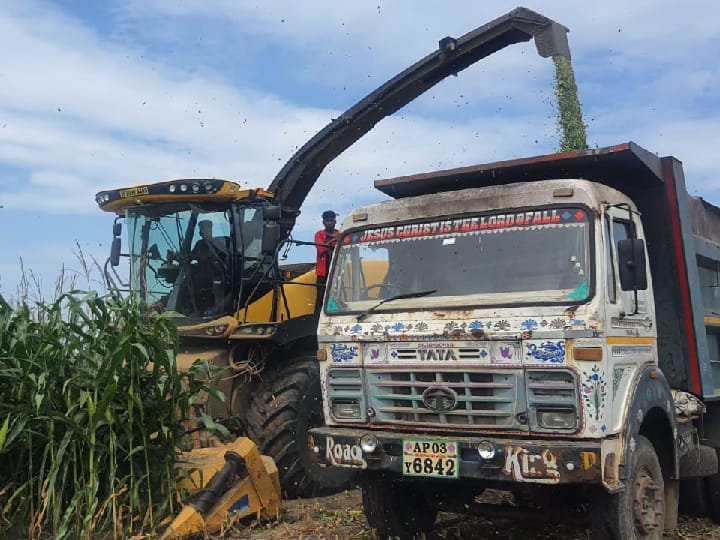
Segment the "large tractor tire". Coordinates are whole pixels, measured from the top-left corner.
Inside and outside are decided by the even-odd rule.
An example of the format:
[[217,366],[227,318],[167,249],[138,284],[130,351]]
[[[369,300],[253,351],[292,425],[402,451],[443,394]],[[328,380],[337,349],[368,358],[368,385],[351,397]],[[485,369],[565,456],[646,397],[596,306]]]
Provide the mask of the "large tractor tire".
[[635,451],[628,458],[628,478],[624,481],[625,489],[617,494],[600,493],[592,508],[593,527],[592,532],[592,539],[633,540],[662,540],[665,518],[665,502],[664,479],[657,455],[651,442],[643,436],[638,435]]
[[363,509],[369,525],[376,530],[378,537],[382,539],[389,538],[404,540],[411,540],[421,537],[429,533],[435,522],[438,512],[436,508],[430,505],[421,485],[368,475],[364,475],[361,481]]
[[310,428],[324,425],[319,369],[316,358],[312,355],[302,355],[270,368],[262,375],[262,379],[252,396],[244,420],[246,434],[257,444],[263,454],[271,456],[277,464],[284,496],[289,498],[323,496],[346,489],[354,483],[358,473],[354,470],[320,466],[311,460],[311,450],[308,443],[308,432]]

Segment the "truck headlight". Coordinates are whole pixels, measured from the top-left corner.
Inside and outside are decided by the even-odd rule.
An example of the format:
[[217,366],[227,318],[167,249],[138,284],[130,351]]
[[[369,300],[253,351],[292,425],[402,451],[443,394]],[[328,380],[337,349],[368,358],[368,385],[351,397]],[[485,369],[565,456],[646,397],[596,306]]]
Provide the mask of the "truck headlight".
[[360,405],[358,400],[351,400],[346,399],[342,400],[332,400],[332,413],[335,418],[342,419],[359,419],[361,415]]
[[547,429],[554,429],[571,430],[576,428],[577,422],[576,413],[574,409],[568,408],[562,409],[537,409],[537,420],[539,427]]

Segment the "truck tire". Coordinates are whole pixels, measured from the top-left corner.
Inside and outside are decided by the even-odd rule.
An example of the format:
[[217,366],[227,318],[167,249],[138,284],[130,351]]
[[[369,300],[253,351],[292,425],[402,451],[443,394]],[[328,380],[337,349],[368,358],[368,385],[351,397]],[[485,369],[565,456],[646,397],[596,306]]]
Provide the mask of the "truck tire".
[[361,480],[363,508],[369,526],[377,531],[377,537],[382,539],[389,538],[404,540],[411,540],[429,532],[434,525],[438,510],[429,504],[421,487],[415,484],[391,479],[380,478],[375,476],[363,475]]
[[592,508],[592,539],[635,540],[661,540],[663,536],[665,511],[664,477],[654,447],[648,439],[637,434],[635,451],[630,454],[628,461],[628,478],[624,481],[625,489],[618,494],[599,493]]
[[323,496],[351,487],[357,476],[356,470],[325,467],[313,462],[308,441],[308,432],[310,428],[324,425],[318,363],[314,355],[307,354],[296,357],[266,371],[252,395],[243,422],[247,436],[255,442],[262,453],[272,457],[277,465],[284,496],[289,498]]

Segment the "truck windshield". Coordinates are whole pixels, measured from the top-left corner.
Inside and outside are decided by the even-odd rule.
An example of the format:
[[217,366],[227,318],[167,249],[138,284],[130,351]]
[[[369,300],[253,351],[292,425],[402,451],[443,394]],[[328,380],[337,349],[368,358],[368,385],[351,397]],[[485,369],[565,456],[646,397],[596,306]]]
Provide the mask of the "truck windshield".
[[262,233],[262,209],[254,207],[217,207],[210,205],[188,204],[171,208],[146,206],[129,209],[126,215],[129,243],[131,289],[148,302],[183,316],[198,319],[215,318],[233,311],[239,283],[243,277],[251,276],[259,264]]
[[331,278],[326,311],[331,314],[365,311],[382,299],[417,291],[434,291],[428,296],[395,300],[373,310],[423,309],[427,307],[496,306],[535,303],[572,303],[585,301],[590,289],[589,221],[587,213],[581,208],[565,207],[504,214],[481,215],[429,222],[409,222],[385,227],[351,231],[341,238]]

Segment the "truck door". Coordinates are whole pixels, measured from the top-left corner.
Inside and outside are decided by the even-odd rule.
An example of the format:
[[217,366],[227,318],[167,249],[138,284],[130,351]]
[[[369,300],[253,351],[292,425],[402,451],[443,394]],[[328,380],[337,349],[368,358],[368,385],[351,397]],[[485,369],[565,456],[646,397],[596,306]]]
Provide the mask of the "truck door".
[[[603,215],[603,233],[605,264],[606,268],[605,277],[606,296],[605,301],[606,354],[609,372],[612,376],[612,398],[614,403],[622,403],[629,392],[634,375],[641,366],[655,361],[657,353],[655,338],[656,333],[653,297],[650,285],[646,291],[638,290],[637,295],[638,299],[636,307],[634,291],[621,291],[618,267],[618,241],[634,237],[641,237],[641,225],[631,222],[628,210],[623,208],[609,207]],[[623,419],[624,407],[611,407],[611,430],[620,429]],[[602,287],[601,280],[598,280],[598,288]]]
[[607,336],[621,336],[650,337],[654,334],[653,329],[654,309],[648,291],[641,290],[637,292],[637,306],[633,291],[622,291],[620,287],[618,265],[618,241],[640,236],[641,230],[638,223],[631,221],[627,209],[611,207],[604,214],[603,234],[605,241],[605,249],[606,271],[605,276],[606,298],[606,312],[608,324]]

